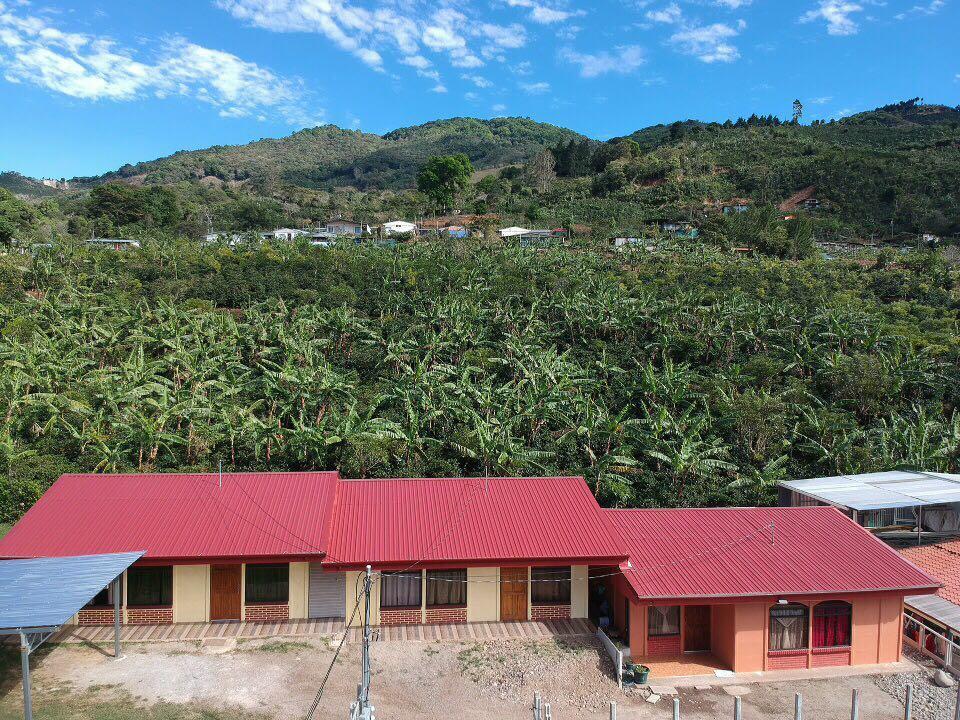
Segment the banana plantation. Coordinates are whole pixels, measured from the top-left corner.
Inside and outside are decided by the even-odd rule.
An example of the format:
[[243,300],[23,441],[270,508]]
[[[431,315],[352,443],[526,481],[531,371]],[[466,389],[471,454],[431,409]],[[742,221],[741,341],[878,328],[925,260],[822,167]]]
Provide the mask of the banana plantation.
[[612,256],[588,250],[524,251],[473,245],[420,245],[395,249],[283,247],[225,248],[156,241],[131,254],[59,246],[33,257],[6,256],[0,273],[0,523],[16,520],[60,473],[237,469],[338,469],[346,477],[583,474],[606,506],[667,506],[771,503],[777,479],[906,467],[957,471],[960,458],[960,315],[955,274],[934,254],[906,256],[893,263],[809,260],[800,262],[734,257],[702,248]]

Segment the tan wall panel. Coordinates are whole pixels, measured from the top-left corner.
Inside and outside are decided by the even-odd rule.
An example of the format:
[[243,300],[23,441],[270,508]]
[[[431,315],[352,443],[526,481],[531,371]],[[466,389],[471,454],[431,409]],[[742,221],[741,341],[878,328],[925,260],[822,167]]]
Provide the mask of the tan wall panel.
[[185,622],[209,622],[210,565],[174,565],[173,570],[173,621],[178,623]]
[[[357,578],[365,574],[364,571],[346,571],[345,603],[346,619],[348,623],[357,603],[357,593],[360,592],[360,602],[355,616],[350,624],[353,627],[362,627],[364,622],[365,602],[363,591],[364,580]],[[375,572],[371,590],[371,625],[379,625],[380,582]]]
[[711,607],[711,649],[714,655],[730,669],[734,667],[736,660],[736,610],[734,605],[728,604],[724,605],[715,605]]
[[898,662],[901,658],[902,642],[900,620],[903,609],[902,597],[886,597],[881,600],[880,613],[880,631],[878,662],[883,663]]
[[881,599],[872,597],[856,599],[852,601],[852,665],[878,663],[878,654],[880,639]]
[[740,603],[735,605],[735,651],[732,669],[737,672],[754,672],[763,670],[766,652],[766,620],[769,606],[765,603]]
[[308,617],[309,579],[309,562],[291,562],[289,572],[289,619],[304,619]]
[[589,595],[588,584],[588,566],[582,565],[576,565],[571,568],[572,579],[571,588],[571,618],[588,618],[588,599]]
[[499,577],[499,567],[468,567],[467,572],[467,622],[494,622],[499,621],[500,606]]

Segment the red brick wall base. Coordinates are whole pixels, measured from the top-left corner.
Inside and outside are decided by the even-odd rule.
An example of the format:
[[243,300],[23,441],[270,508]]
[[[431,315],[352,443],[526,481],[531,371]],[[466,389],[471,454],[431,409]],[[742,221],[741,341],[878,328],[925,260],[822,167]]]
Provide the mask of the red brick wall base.
[[465,607],[445,607],[431,608],[427,607],[425,613],[425,624],[442,624],[467,623],[467,611]]
[[672,635],[670,636],[655,636],[647,638],[647,656],[668,656],[679,655],[681,652],[680,635]]
[[139,608],[127,607],[127,624],[134,625],[173,624],[173,611],[172,607],[157,608]]
[[421,624],[422,620],[422,614],[420,609],[415,608],[411,609],[381,609],[380,614],[380,624],[385,626],[398,625]]
[[272,622],[285,621],[289,619],[289,605],[285,603],[281,604],[265,604],[247,605],[245,608],[245,620],[249,622]]
[[808,653],[805,649],[800,651],[776,651],[768,653],[767,670],[800,669],[806,669],[808,666]]
[[814,649],[811,660],[812,667],[847,666],[851,664],[851,652],[849,648],[823,648],[819,649]]
[[[83,626],[98,625],[114,625],[114,609],[98,608],[96,609],[84,609],[79,611],[77,615],[78,624]],[[123,616],[121,614],[121,622]]]
[[531,608],[531,619],[535,621],[558,620],[570,619],[571,615],[571,607],[568,605],[533,605]]

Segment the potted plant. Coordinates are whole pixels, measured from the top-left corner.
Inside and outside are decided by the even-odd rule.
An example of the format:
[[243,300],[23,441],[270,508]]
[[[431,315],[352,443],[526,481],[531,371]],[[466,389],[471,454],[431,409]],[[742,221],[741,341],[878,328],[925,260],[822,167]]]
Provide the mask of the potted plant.
[[625,661],[623,666],[622,675],[622,681],[625,686],[632,686],[635,682],[635,675],[637,667],[633,662]]
[[648,666],[642,665],[634,665],[633,674],[633,679],[636,684],[646,684],[648,680],[650,670]]

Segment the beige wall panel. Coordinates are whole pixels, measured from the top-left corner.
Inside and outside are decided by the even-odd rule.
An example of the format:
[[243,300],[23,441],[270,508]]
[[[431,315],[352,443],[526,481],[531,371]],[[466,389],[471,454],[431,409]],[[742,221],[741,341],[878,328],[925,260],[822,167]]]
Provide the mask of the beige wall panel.
[[468,584],[467,589],[467,622],[492,622],[499,621],[499,602],[500,598],[499,589],[499,567],[469,567],[467,571]]
[[174,565],[173,570],[173,622],[209,622],[210,565]]

